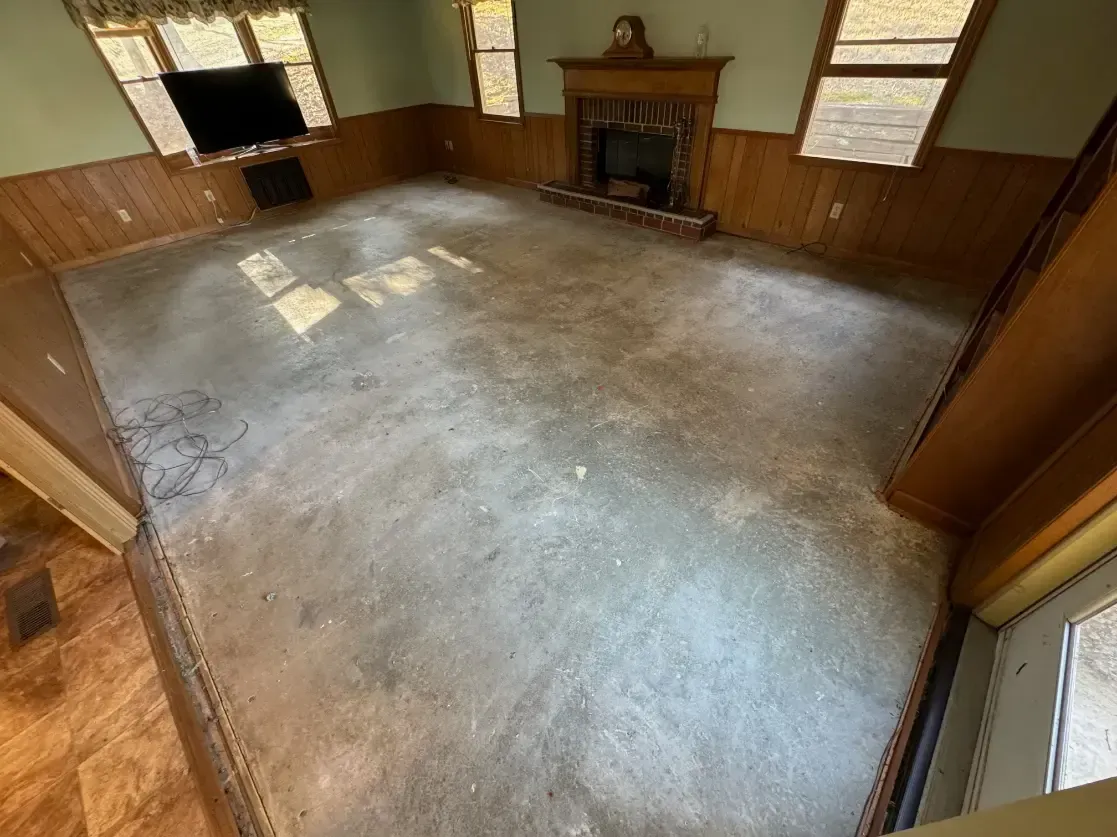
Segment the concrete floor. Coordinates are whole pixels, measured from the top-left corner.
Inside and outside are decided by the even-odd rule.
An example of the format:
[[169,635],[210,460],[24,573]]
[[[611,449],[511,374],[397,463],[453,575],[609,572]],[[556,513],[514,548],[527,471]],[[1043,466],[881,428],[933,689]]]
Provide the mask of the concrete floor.
[[531,192],[464,179],[454,186],[432,176],[68,274],[63,282],[108,395],[117,408],[154,394],[199,388],[225,401],[210,429],[218,443],[246,419],[250,431],[230,452],[230,472],[210,493],[159,505],[153,514],[276,831],[280,835],[851,835],[895,722],[934,608],[949,544],[887,510],[872,494],[919,412],[975,301],[954,289],[722,236],[699,245],[538,202]]

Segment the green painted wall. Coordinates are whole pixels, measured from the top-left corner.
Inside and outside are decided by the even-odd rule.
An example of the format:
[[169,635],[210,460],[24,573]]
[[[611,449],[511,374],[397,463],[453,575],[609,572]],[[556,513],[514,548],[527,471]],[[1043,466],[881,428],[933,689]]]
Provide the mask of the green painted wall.
[[825,0],[641,0],[568,0],[563,4],[538,0],[519,0],[517,7],[522,54],[521,59],[526,109],[533,112],[563,112],[561,71],[545,59],[557,56],[599,55],[609,46],[611,25],[620,14],[640,14],[646,26],[648,40],[659,56],[692,55],[698,27],[704,23],[710,28],[709,54],[736,56],[723,72],[715,118],[717,126],[776,132],[794,130],[825,6]]
[[[610,25],[621,14],[640,14],[646,25],[649,41],[660,56],[690,54],[700,24],[710,28],[710,54],[734,54],[723,75],[715,121],[718,127],[791,133],[795,128],[826,0],[517,0],[525,104],[529,112],[562,113],[561,72],[545,60],[560,55],[598,55],[608,46]],[[1001,0],[938,141],[945,146],[1069,157],[1074,156],[1117,89],[1117,49],[1107,42],[1117,30],[1117,3],[1112,0]],[[435,101],[451,104],[472,103],[458,14],[446,0],[418,0],[423,4],[422,29]]]
[[[0,29],[0,108],[0,177],[147,152],[150,146],[85,36],[71,22],[59,0],[3,0],[4,24]],[[314,0],[311,27],[338,113],[344,116],[430,102],[431,88],[419,50],[419,16],[413,0]]]
[[[698,26],[705,23],[711,30],[710,53],[736,55],[724,72],[716,120],[719,127],[781,132],[793,132],[826,0],[517,0],[525,101],[528,112],[562,113],[561,73],[545,59],[560,55],[599,55],[608,44],[610,23],[621,13],[638,13],[644,18],[651,43],[660,55],[689,55]],[[1117,90],[1117,50],[1109,42],[1117,28],[1116,0],[1001,0],[938,141],[944,146],[1072,157]],[[5,24],[0,31],[0,112],[5,116],[0,137],[0,177],[148,151],[147,142],[84,36],[70,23],[59,0],[4,0]],[[469,106],[471,94],[459,16],[448,0],[314,0],[311,24],[338,112],[344,116],[434,101]]]
[[940,135],[940,146],[1066,157],[1074,157],[1117,92],[1117,2],[1109,0],[1000,0]]
[[418,12],[413,0],[314,0],[311,4],[310,25],[338,114],[343,117],[431,102],[431,88],[419,47],[420,33]]
[[[415,0],[420,15],[421,48],[426,61],[429,81],[431,88],[432,102],[467,106],[472,105],[472,93],[464,45],[464,38],[459,11],[453,8],[448,0]],[[559,108],[553,112],[562,113],[561,102]]]
[[0,132],[0,176],[59,167],[148,151],[149,144],[84,35],[74,26],[58,0],[5,0],[3,24],[0,28],[0,106],[3,122]]

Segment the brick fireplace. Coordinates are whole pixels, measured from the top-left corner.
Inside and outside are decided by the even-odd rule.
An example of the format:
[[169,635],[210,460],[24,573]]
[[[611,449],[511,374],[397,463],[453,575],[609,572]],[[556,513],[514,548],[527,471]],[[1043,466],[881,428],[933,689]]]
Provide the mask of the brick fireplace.
[[584,98],[579,100],[579,185],[592,190],[603,184],[602,159],[603,139],[608,135],[632,135],[634,144],[641,145],[645,139],[664,138],[669,145],[665,195],[655,203],[666,209],[682,208],[685,201],[693,142],[694,104],[689,102],[667,102],[633,99]]
[[564,70],[569,181],[542,184],[539,189],[544,200],[699,240],[712,232],[717,216],[700,209],[706,162],[721,69],[731,58],[677,59],[590,58],[584,59],[551,59]]

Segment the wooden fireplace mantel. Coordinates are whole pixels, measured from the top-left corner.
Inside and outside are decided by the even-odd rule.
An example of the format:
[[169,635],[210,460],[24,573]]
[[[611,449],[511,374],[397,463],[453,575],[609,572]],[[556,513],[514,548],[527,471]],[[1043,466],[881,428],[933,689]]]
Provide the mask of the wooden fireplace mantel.
[[579,99],[629,99],[656,102],[678,102],[694,104],[693,145],[687,188],[687,207],[697,209],[700,205],[721,71],[733,56],[715,57],[641,58],[563,57],[548,59],[563,69],[568,162],[567,170],[572,182],[577,182],[579,167]]
[[722,69],[733,57],[700,58],[553,58],[548,60],[564,70],[564,95],[568,97],[631,97],[652,100],[686,101],[713,104],[717,102],[717,90]]

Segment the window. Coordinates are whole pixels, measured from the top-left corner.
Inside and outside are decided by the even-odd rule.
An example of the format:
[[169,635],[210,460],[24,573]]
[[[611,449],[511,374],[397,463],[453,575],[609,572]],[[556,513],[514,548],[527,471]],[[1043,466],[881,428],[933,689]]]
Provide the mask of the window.
[[797,134],[799,151],[802,155],[899,166],[919,166],[932,143],[991,11],[994,0],[829,0]]
[[512,0],[476,0],[471,4],[461,4],[475,102],[480,113],[487,118],[512,121],[519,121],[522,115],[521,91],[514,7]]
[[235,23],[221,17],[208,24],[193,19],[188,23],[148,23],[128,27],[112,25],[106,28],[89,27],[93,38],[153,143],[164,156],[177,156],[192,146],[190,137],[158,78],[158,72],[235,66],[255,62],[282,62],[312,136],[332,135],[333,123],[323,81],[313,55],[302,16],[283,12],[271,17],[248,18]]

